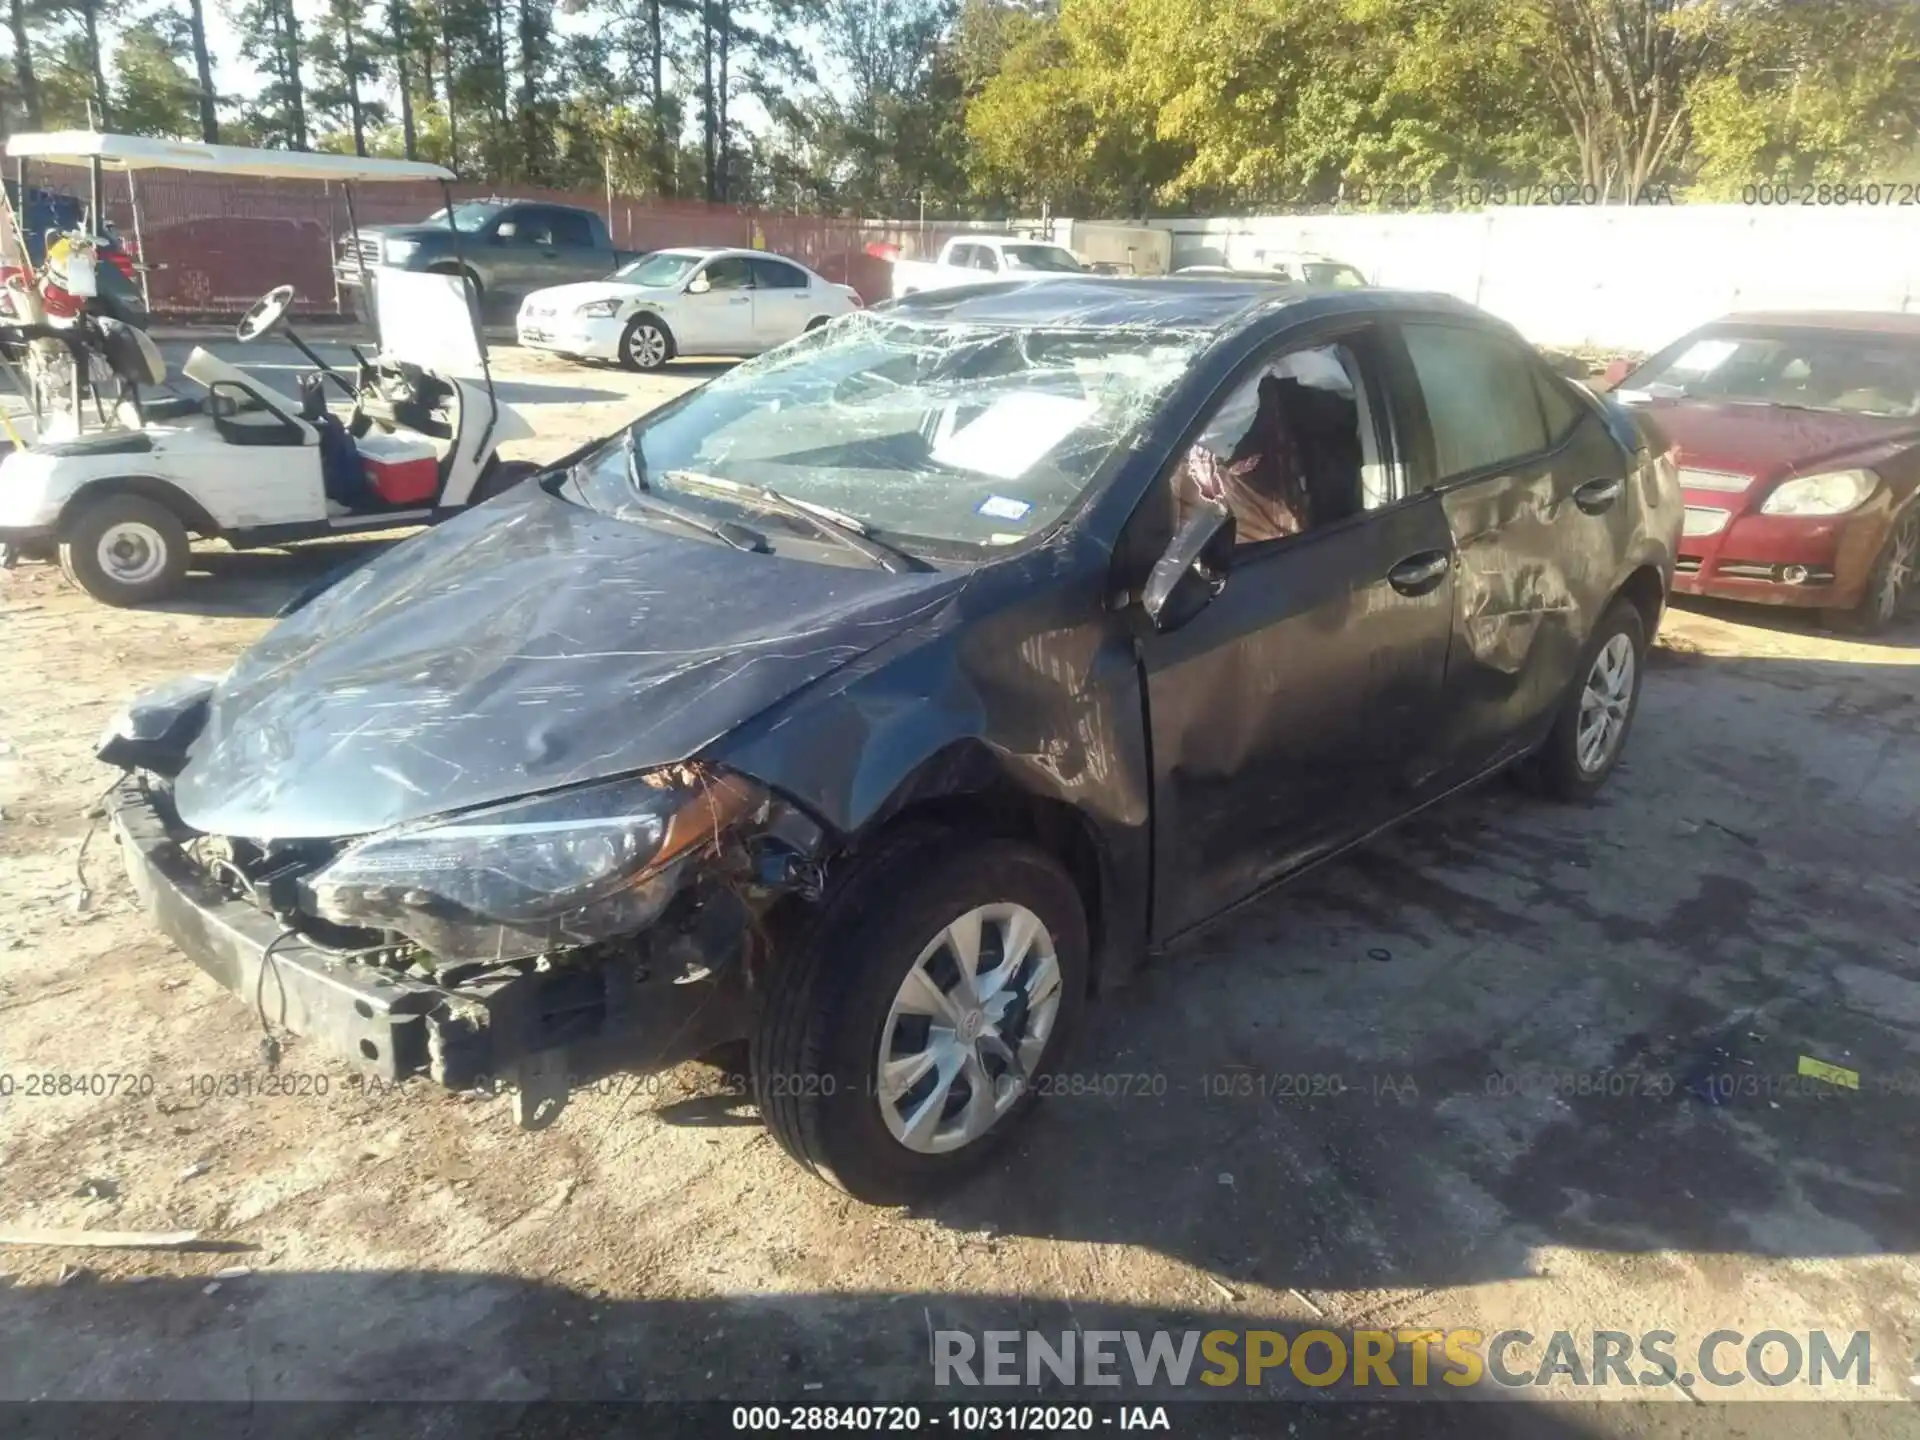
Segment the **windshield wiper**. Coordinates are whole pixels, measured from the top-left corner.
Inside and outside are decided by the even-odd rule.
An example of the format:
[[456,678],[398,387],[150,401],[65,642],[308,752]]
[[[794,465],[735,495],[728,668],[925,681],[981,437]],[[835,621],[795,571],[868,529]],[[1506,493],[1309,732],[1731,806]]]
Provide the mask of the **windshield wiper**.
[[765,535],[751,527],[729,520],[717,520],[685,509],[653,494],[646,479],[634,428],[625,431],[623,446],[631,502],[639,509],[703,532],[739,550],[755,553],[769,553],[771,548]]
[[820,535],[839,542],[861,554],[880,567],[892,573],[925,572],[935,568],[922,559],[873,536],[869,528],[859,520],[834,509],[786,495],[771,486],[749,484],[693,471],[673,470],[664,473],[678,486],[696,489],[706,488],[727,495],[748,497],[777,512],[802,521]]

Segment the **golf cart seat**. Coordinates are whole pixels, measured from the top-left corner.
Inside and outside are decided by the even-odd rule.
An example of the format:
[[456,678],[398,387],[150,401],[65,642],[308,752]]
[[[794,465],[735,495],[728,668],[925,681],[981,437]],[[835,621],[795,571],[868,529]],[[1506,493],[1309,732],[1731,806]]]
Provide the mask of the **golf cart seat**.
[[195,347],[182,369],[183,374],[211,390],[218,384],[225,384],[250,393],[286,420],[297,420],[301,414],[300,402],[200,347]]

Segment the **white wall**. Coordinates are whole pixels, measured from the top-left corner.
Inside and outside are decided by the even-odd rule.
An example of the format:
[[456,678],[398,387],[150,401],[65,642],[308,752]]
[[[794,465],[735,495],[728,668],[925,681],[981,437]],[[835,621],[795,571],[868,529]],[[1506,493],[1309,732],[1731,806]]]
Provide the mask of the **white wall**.
[[1920,311],[1920,207],[1695,206],[1519,207],[1461,214],[1315,215],[1151,221],[1174,234],[1174,264],[1255,265],[1259,249],[1320,251],[1355,264],[1377,285],[1446,291],[1505,318],[1538,344],[1652,350],[1701,322],[1733,310],[1826,308]]

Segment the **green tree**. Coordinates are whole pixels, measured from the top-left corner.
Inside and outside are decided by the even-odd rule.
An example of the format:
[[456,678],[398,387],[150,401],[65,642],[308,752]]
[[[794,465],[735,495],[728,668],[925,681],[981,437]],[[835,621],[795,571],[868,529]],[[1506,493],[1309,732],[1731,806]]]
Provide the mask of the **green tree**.
[[1903,0],[1833,0],[1821,5],[1757,5],[1726,31],[1724,67],[1697,77],[1687,92],[1700,194],[1711,198],[1734,199],[1746,185],[1761,181],[1852,181],[1889,178],[1920,179],[1920,8]]
[[368,94],[379,80],[379,46],[367,30],[361,0],[329,0],[313,34],[307,56],[313,79],[308,98],[314,113],[338,126],[345,126],[340,143],[350,140],[354,154],[367,155],[367,126],[385,121],[386,105]]
[[245,105],[244,118],[251,132],[263,143],[302,151],[310,148],[301,24],[292,0],[242,0],[233,13],[234,23],[242,34],[241,54],[266,76],[266,85]]
[[201,89],[194,76],[184,69],[176,57],[190,46],[186,20],[175,12],[163,11],[134,22],[122,31],[113,56],[116,85],[115,111],[117,127],[132,133],[186,139],[201,132]]
[[9,20],[13,48],[11,86],[17,95],[21,113],[29,130],[39,130],[43,125],[41,92],[32,51],[29,27],[33,13],[26,0],[9,0],[10,9]]

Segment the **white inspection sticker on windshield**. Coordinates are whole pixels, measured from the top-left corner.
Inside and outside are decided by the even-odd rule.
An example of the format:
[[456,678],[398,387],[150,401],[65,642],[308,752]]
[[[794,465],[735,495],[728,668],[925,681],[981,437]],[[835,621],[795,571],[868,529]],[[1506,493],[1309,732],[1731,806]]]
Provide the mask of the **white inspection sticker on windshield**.
[[1041,393],[1013,393],[996,398],[979,417],[939,438],[930,450],[930,457],[938,463],[1003,479],[1018,479],[1094,413],[1098,402],[1091,398]]
[[979,514],[993,518],[1017,521],[1025,517],[1033,507],[1029,502],[1001,495],[991,495],[976,507]]

